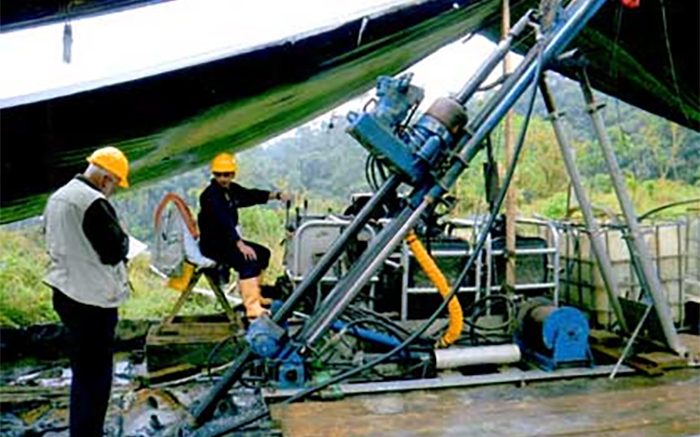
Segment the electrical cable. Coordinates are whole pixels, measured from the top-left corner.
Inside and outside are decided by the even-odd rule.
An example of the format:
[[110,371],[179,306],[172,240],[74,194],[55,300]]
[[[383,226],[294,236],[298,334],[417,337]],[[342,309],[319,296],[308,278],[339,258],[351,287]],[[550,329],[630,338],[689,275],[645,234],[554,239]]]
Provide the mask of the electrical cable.
[[481,311],[476,313],[472,313],[470,317],[465,317],[464,322],[471,327],[483,331],[501,331],[507,329],[511,326],[515,312],[515,304],[507,295],[488,295],[475,302],[469,307],[472,311],[483,307],[482,305],[492,299],[505,302],[507,317],[505,321],[498,325],[488,327],[479,325],[471,320],[478,320],[477,316],[481,315]]
[[382,314],[367,308],[356,307],[351,305],[347,308],[356,311],[366,316],[373,317],[382,321],[392,329],[398,333],[400,337],[407,337],[411,333],[393,320]]
[[399,340],[403,341],[409,335],[405,330],[399,329],[394,325],[379,319],[370,319],[372,318],[364,320],[367,324],[376,326],[384,328],[385,333],[395,336]]
[[410,111],[406,117],[405,116],[404,122],[395,129],[395,134],[399,135],[400,136],[406,129],[410,129],[412,127],[409,125],[410,121],[417,110],[419,106],[419,103],[415,103],[410,110]]
[[[510,336],[509,329],[512,325],[515,312],[515,304],[508,296],[500,294],[494,294],[492,295],[487,295],[471,303],[464,308],[464,323],[474,330],[485,332],[493,336],[498,335],[497,331],[504,331],[503,336]],[[505,302],[507,318],[501,324],[493,326],[484,326],[478,325],[475,321],[483,311],[476,312],[474,311],[485,307],[485,304],[490,300],[499,300]],[[480,332],[471,331],[470,334],[475,335],[479,335],[488,340],[488,337]],[[440,335],[436,333],[431,339],[437,339]],[[436,331],[440,331],[444,329],[442,327]],[[446,325],[446,322],[441,325]]]
[[492,82],[481,86],[476,90],[479,92],[483,92],[488,91],[497,87],[501,85],[508,79],[509,75],[503,75],[498,78]]
[[366,159],[365,160],[364,173],[365,171],[365,178],[368,185],[372,191],[376,191],[376,190],[372,182],[370,174],[370,169],[371,161],[374,157],[370,154],[368,154]]
[[657,213],[670,208],[687,204],[696,203],[700,203],[700,198],[693,198],[691,199],[678,201],[663,205],[659,207],[654,208],[646,212],[638,217],[638,221],[642,221]]
[[617,54],[619,46],[620,35],[622,26],[622,18],[623,6],[618,2],[617,9],[615,19],[615,35],[613,40],[612,49],[612,53],[610,57],[610,62],[608,71],[607,75],[615,79],[615,85],[619,85],[617,79],[618,81],[617,68]]
[[679,105],[680,109],[688,124],[690,124],[690,119],[686,110],[686,106],[682,101],[680,88],[677,77],[674,60],[671,49],[670,40],[668,32],[668,26],[666,14],[666,7],[664,0],[660,0],[660,3],[662,15],[662,19],[665,41],[666,48],[671,75],[673,82],[676,100]]
[[207,371],[206,373],[211,379],[212,375],[211,367],[212,369],[212,361],[216,356],[224,345],[238,336],[238,334],[234,334],[229,336],[228,336],[222,340],[217,343],[210,351],[207,356],[206,363],[206,369]]
[[379,171],[379,176],[381,180],[382,185],[386,180],[388,178],[387,171],[384,164],[378,161],[377,163],[378,173]]
[[370,167],[370,174],[372,182],[373,191],[376,191],[376,187],[378,186],[378,180],[377,182],[376,171],[377,159],[373,154]]
[[[401,351],[417,338],[423,334],[447,306],[452,297],[454,297],[480,251],[482,250],[497,214],[495,212],[489,216],[487,223],[480,235],[477,244],[449,294],[444,298],[442,303],[426,322],[405,340],[390,351],[385,353],[361,366],[355,368],[345,373],[334,376],[323,382],[303,390],[284,400],[281,404],[288,404],[301,399],[326,387],[361,373]],[[500,210],[515,171],[518,160],[523,147],[525,137],[533,109],[542,67],[543,44],[539,42],[536,66],[528,108],[514,152],[512,160],[505,176],[503,185],[498,193],[495,211]],[[264,412],[253,416],[245,418],[236,423],[226,425],[224,429],[214,429],[207,437],[221,436],[234,430],[265,417],[269,412]]]

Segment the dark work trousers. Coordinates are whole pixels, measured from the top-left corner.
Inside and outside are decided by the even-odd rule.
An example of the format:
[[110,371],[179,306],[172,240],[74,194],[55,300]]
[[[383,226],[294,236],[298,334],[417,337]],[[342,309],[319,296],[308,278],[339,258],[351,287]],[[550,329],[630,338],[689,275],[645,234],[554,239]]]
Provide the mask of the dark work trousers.
[[226,253],[226,259],[222,262],[229,267],[237,271],[240,279],[247,279],[256,277],[260,275],[262,271],[268,267],[270,256],[270,250],[259,244],[245,240],[244,243],[252,248],[256,254],[256,260],[246,260],[238,249],[234,248]]
[[67,329],[69,337],[69,352],[72,374],[69,421],[71,437],[98,437],[103,435],[104,420],[110,397],[113,372],[113,358],[115,329],[118,317],[117,308],[103,308],[79,303],[53,288],[53,307]]

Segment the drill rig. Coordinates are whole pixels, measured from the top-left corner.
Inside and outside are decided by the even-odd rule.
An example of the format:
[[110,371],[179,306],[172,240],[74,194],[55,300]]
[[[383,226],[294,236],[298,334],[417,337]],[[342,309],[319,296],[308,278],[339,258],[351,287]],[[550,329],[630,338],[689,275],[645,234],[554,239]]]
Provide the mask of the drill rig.
[[[407,236],[415,238],[412,230],[434,210],[462,173],[485,146],[487,137],[519,98],[527,92],[528,104],[527,120],[531,114],[538,85],[545,70],[554,63],[606,0],[574,0],[564,8],[552,4],[553,12],[529,11],[519,20],[472,77],[455,96],[437,99],[416,121],[409,120],[423,96],[423,91],[410,83],[410,75],[378,79],[376,104],[362,113],[349,113],[348,133],[388,170],[388,175],[351,221],[345,223],[325,252],[271,316],[257,319],[248,328],[246,342],[230,366],[209,392],[196,403],[191,411],[193,422],[182,431],[202,435],[222,435],[264,417],[266,413],[213,418],[218,405],[234,385],[250,377],[271,381],[279,388],[300,388],[288,401],[296,400],[384,363],[401,362],[409,376],[418,369],[436,369],[442,363],[454,361],[464,364],[466,355],[443,353],[423,337],[427,329],[449,305],[483,248],[506,192],[522,147],[527,123],[519,136],[512,165],[507,170],[492,212],[480,230],[472,251],[439,306],[423,324],[410,330],[401,330],[388,320],[377,330],[349,322],[341,316],[348,312],[363,312],[353,302]],[[310,382],[315,364],[331,331],[347,333],[371,345],[365,360],[322,381]],[[382,209],[387,210],[382,225],[327,293],[318,296],[312,311],[294,329],[289,322],[304,300],[317,290],[319,282],[355,242],[373,217]],[[466,105],[509,51],[515,40],[528,31],[535,34],[535,42],[513,73],[504,79],[502,85],[473,116],[467,118]],[[509,349],[481,350],[476,354],[493,357],[494,363],[520,359],[515,345],[504,345]],[[528,315],[542,313],[542,324],[554,310],[529,307]],[[397,202],[397,189],[409,186],[411,191]],[[576,338],[587,337],[587,326],[581,326]]]

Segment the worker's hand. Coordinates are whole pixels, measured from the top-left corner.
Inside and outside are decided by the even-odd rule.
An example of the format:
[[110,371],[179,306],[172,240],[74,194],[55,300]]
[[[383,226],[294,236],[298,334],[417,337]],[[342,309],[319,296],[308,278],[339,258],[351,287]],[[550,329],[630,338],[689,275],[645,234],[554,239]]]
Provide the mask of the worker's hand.
[[236,244],[236,245],[238,249],[242,254],[245,260],[250,261],[254,261],[257,259],[255,250],[249,246],[244,243],[243,240],[239,240]]
[[278,191],[272,191],[269,196],[269,200],[278,200],[283,202],[287,202],[291,200],[292,200],[292,196],[289,194],[284,192]]
[[281,201],[287,203],[285,202],[291,201],[293,200],[293,196],[291,194],[283,192],[279,192],[279,197],[277,198]]

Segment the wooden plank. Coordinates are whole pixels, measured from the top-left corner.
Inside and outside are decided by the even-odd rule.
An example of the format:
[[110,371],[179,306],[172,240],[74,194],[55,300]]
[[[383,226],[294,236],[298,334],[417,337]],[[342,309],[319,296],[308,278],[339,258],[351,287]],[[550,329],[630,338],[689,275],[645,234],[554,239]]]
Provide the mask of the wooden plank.
[[591,343],[612,346],[618,346],[622,344],[623,340],[620,336],[612,332],[605,330],[601,330],[591,329],[589,332],[589,339]]
[[238,336],[238,328],[226,323],[203,323],[181,324],[171,324],[166,329],[155,327],[150,331],[147,337],[147,344],[155,345],[160,344],[188,343],[209,342],[215,342],[222,341],[229,337]]
[[[624,363],[650,376],[655,376],[663,373],[664,370],[654,364],[646,361],[636,359],[634,355],[626,359]],[[610,359],[616,361],[619,359],[622,353],[622,348],[616,348],[592,343],[591,348],[594,353]]]
[[688,363],[686,359],[673,353],[660,351],[644,353],[642,353],[635,355],[635,359],[647,361],[663,370],[686,367]]
[[167,332],[161,332],[162,327],[153,327],[149,332],[145,346],[147,367],[150,374],[165,369],[172,369],[180,365],[186,364],[199,368],[209,365],[215,366],[220,365],[233,359],[237,344],[240,339],[238,328],[228,323],[176,323],[169,325]]
[[148,372],[147,379],[150,384],[156,384],[165,381],[177,379],[191,375],[199,371],[200,367],[187,363],[183,363],[170,367]]
[[[12,405],[28,403],[37,403],[50,402],[54,404],[58,404],[67,403],[69,394],[70,386],[56,387],[20,386],[0,386],[0,410],[5,409],[8,405]],[[118,385],[113,385],[112,392],[113,395],[120,395],[131,388]]]

